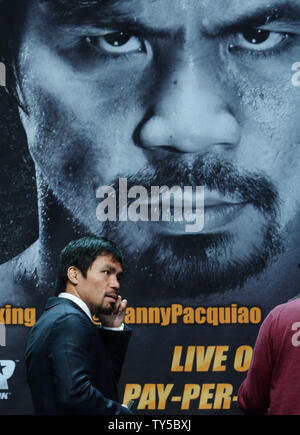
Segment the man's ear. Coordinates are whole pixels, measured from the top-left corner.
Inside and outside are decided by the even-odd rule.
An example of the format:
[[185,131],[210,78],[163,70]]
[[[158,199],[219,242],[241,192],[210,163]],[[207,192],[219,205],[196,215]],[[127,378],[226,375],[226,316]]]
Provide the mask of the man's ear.
[[80,277],[81,274],[79,269],[74,266],[70,266],[67,271],[67,275],[68,279],[72,284],[76,285],[79,283]]

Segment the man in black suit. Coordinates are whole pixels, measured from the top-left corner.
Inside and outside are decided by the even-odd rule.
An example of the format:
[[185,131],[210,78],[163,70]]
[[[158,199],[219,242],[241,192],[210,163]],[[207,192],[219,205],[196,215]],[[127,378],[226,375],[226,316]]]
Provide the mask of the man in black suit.
[[[88,414],[113,415],[132,414],[129,410],[118,402],[117,386],[131,330],[123,324],[127,304],[127,300],[118,295],[122,273],[122,260],[120,251],[113,243],[104,238],[86,237],[69,243],[61,252],[57,278],[56,297],[49,298],[44,312],[30,332],[26,353],[27,375],[35,409],[38,414]],[[93,315],[99,316],[102,326],[98,328],[93,322]]]

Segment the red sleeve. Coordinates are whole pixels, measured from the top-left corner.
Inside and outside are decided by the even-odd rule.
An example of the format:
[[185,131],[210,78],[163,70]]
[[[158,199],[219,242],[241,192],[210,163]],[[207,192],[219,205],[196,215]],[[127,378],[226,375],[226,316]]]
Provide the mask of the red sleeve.
[[266,318],[262,324],[255,344],[253,355],[250,367],[246,378],[240,387],[238,394],[238,405],[246,414],[265,414],[269,408],[270,400],[270,386],[273,366],[272,351],[272,335],[273,313],[271,312]]

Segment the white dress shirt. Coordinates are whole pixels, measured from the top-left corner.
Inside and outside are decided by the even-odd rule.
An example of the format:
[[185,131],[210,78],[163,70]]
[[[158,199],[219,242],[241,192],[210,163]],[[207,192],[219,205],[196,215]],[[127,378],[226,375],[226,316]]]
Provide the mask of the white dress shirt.
[[[72,294],[67,292],[63,292],[59,293],[58,297],[60,297],[68,299],[72,301],[76,304],[85,312],[92,322],[93,322],[92,316],[90,311],[87,305],[83,300]],[[101,325],[104,329],[113,330],[123,330],[124,328],[124,324],[122,323],[123,324],[119,327],[108,327]]]

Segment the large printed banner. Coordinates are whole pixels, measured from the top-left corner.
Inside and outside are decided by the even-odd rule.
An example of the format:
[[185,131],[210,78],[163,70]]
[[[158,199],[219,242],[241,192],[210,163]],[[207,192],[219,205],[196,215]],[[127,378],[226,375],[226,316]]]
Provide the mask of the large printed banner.
[[237,399],[239,386],[247,375],[259,326],[272,308],[293,298],[299,293],[300,231],[300,145],[300,2],[296,0],[11,0],[0,2],[1,61],[0,140],[1,145],[0,192],[0,414],[31,414],[33,410],[26,378],[24,355],[28,332],[42,313],[46,300],[53,295],[58,252],[70,241],[85,235],[102,235],[116,242],[124,253],[124,277],[120,294],[129,301],[125,321],[133,330],[120,384],[120,399],[124,404],[134,399],[133,412],[138,415],[239,414]]

